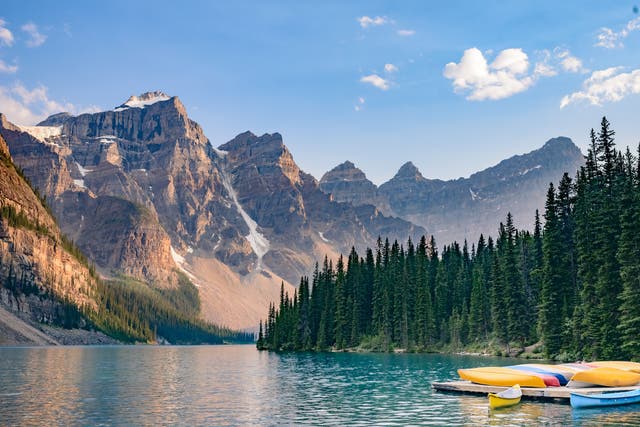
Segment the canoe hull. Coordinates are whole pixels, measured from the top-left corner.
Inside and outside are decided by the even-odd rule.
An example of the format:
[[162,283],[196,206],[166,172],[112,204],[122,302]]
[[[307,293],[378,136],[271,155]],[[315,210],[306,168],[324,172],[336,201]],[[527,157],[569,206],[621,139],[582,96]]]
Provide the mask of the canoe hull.
[[623,387],[632,386],[640,383],[640,374],[633,372],[607,367],[597,367],[595,368],[579,372],[577,372],[572,378],[572,380],[569,384],[570,387],[572,382],[581,383],[585,383],[602,386],[611,387]]
[[625,405],[637,403],[640,403],[640,389],[627,392],[611,393],[607,393],[587,395],[576,393],[571,393],[570,398],[570,403],[573,408],[579,408],[600,407]]
[[504,408],[516,405],[521,401],[521,397],[513,398],[502,398],[495,394],[491,393],[489,396],[489,407],[492,409],[497,409]]
[[511,387],[518,384],[522,387],[528,387],[545,388],[546,386],[542,378],[523,372],[507,368],[494,367],[492,368],[482,368],[460,369],[458,371],[459,376],[463,379],[479,384],[494,386]]

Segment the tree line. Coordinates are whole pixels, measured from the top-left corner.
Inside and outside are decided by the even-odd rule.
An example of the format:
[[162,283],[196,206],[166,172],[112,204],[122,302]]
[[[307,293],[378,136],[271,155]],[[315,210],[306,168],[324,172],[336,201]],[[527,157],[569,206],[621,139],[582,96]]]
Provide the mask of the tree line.
[[534,232],[516,229],[510,213],[500,225],[496,239],[480,235],[477,242],[445,245],[439,253],[434,237],[422,237],[416,244],[409,239],[405,244],[379,239],[373,249],[368,248],[362,258],[353,248],[347,257],[340,256],[335,264],[327,258],[315,268],[311,278],[303,277],[293,297],[281,291],[279,303],[270,305],[266,321],[260,324],[257,348],[273,350],[338,350],[357,347],[386,351],[396,348],[423,351],[481,346],[493,343],[508,350],[538,343],[545,356],[561,359],[589,359],[640,358],[640,147],[637,155],[615,148],[614,133],[607,119],[603,117],[599,132],[590,131],[590,146],[583,165],[573,179],[566,172],[557,185],[549,184],[543,219],[536,210]]

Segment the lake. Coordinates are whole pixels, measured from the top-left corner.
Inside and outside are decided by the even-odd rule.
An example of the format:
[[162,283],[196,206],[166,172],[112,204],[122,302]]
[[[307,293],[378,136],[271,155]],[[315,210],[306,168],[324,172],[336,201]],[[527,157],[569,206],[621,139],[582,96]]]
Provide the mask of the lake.
[[272,425],[311,424],[334,425],[523,425],[527,424],[570,425],[640,425],[640,406],[601,410],[573,410],[566,404],[525,401],[516,407],[490,412],[485,397],[438,393],[431,391],[430,382],[457,378],[456,369],[463,367],[512,364],[515,360],[468,356],[334,353],[330,354],[258,352],[253,346],[99,346],[78,347],[0,348],[0,425]]

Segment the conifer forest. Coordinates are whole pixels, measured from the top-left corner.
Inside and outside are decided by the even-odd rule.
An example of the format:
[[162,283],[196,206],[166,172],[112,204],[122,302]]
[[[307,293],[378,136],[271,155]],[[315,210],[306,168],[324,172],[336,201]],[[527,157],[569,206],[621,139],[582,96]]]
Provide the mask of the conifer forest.
[[393,242],[380,237],[375,245],[359,255],[355,249],[335,262],[326,258],[315,269],[310,277],[302,277],[295,295],[281,294],[279,304],[270,307],[266,321],[260,325],[258,348],[273,350],[339,350],[360,347],[382,351],[397,349],[416,351],[458,350],[492,343],[505,349],[522,348],[538,343],[543,356],[561,359],[640,359],[640,153],[616,148],[615,133],[607,119],[603,118],[598,132],[591,129],[589,146],[584,165],[575,175],[565,173],[559,183],[549,183],[544,213],[532,212],[536,224],[532,231],[515,229],[511,214],[507,215],[494,237],[480,235],[475,242],[451,243],[438,248],[435,239],[423,236],[419,241]]

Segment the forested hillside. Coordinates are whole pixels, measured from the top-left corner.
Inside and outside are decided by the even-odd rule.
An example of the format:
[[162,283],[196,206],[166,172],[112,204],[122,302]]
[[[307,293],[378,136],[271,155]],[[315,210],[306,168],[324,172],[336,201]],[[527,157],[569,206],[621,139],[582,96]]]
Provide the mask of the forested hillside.
[[591,131],[591,145],[584,165],[573,179],[566,173],[556,187],[551,183],[548,190],[543,223],[536,210],[534,232],[515,229],[511,214],[501,223],[495,240],[481,235],[476,243],[450,244],[438,251],[435,240],[423,237],[416,245],[410,240],[404,244],[379,239],[375,248],[367,250],[363,258],[353,249],[346,259],[341,256],[335,265],[327,259],[313,273],[311,280],[303,276],[297,292],[291,297],[282,291],[279,307],[271,306],[257,345],[263,349],[327,350],[361,346],[385,351],[395,348],[422,350],[456,348],[493,342],[505,347],[521,348],[541,341],[545,356],[566,359],[589,359],[640,358],[640,172],[640,160],[630,152],[616,149],[613,129],[604,117],[599,132]]

